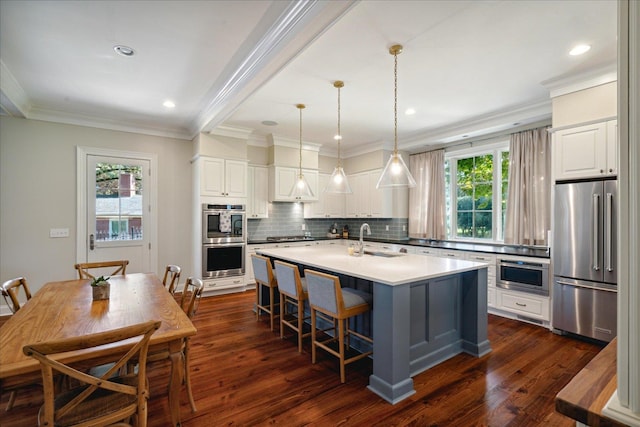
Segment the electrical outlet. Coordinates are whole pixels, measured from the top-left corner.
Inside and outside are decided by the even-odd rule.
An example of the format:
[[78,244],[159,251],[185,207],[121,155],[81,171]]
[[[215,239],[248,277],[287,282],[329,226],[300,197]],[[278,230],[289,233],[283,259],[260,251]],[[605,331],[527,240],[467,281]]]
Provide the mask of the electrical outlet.
[[305,230],[306,228],[306,224],[302,224],[301,227],[302,230]]
[[403,225],[402,230],[405,231],[406,231],[406,225]]
[[385,231],[389,231],[389,225],[385,225]]
[[69,229],[67,228],[54,228],[50,229],[50,237],[53,238],[58,238],[69,237]]

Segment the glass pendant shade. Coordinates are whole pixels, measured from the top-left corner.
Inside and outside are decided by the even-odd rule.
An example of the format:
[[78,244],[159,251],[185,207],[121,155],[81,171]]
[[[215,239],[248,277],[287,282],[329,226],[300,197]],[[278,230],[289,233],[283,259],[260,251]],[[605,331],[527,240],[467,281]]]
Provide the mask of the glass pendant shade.
[[377,183],[376,188],[384,188],[407,187],[412,188],[416,186],[416,183],[404,161],[399,153],[393,153],[390,157]]
[[349,194],[353,192],[348,182],[344,169],[340,166],[336,166],[323,192],[334,193]]
[[334,81],[333,86],[338,89],[338,98],[337,133],[334,138],[337,140],[338,154],[338,162],[326,186],[323,191],[327,193],[345,194],[349,194],[353,193],[348,181],[347,177],[341,164],[341,141],[342,137],[341,133],[340,110],[341,105],[340,98],[340,90],[345,84],[341,81]]
[[315,196],[308,182],[304,176],[302,172],[302,110],[306,106],[303,104],[297,104],[295,108],[298,108],[300,112],[299,137],[299,169],[298,176],[289,195],[291,197],[298,199],[303,199],[314,198]]
[[302,173],[299,173],[298,177],[291,191],[289,196],[299,199],[300,198],[314,198],[315,196],[308,182]]
[[392,45],[388,52],[394,56],[394,150],[387,163],[376,185],[376,189],[404,187],[412,188],[416,186],[416,182],[412,176],[402,157],[398,152],[397,111],[397,95],[398,91],[397,76],[397,55],[402,52],[403,47],[400,45]]

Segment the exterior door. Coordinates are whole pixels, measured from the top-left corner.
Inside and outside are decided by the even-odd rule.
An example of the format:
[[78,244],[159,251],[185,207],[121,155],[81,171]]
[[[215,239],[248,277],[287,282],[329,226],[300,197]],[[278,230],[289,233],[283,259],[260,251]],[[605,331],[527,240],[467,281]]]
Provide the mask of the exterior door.
[[154,183],[150,178],[151,160],[139,157],[107,155],[85,153],[84,158],[85,169],[84,173],[86,196],[82,214],[82,220],[78,220],[79,262],[90,262],[125,259],[130,260],[126,272],[142,272],[155,271],[155,251],[151,251],[155,232],[155,209],[150,209]]

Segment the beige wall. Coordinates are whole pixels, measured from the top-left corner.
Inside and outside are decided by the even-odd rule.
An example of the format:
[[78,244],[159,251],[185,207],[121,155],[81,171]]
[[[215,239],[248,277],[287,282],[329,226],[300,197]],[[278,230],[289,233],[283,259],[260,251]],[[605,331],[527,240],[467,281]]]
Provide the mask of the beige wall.
[[556,97],[552,99],[552,127],[557,128],[567,126],[580,124],[609,118],[617,116],[617,82],[612,82],[583,90]]
[[[76,146],[104,148],[158,154],[158,270],[170,263],[184,266],[183,276],[188,277],[191,264],[191,157],[192,143],[188,141],[15,118],[0,117],[0,282],[19,276],[25,276],[33,292],[49,281],[72,279],[77,276],[73,266],[76,262]],[[49,238],[49,228],[69,228],[69,238]]]

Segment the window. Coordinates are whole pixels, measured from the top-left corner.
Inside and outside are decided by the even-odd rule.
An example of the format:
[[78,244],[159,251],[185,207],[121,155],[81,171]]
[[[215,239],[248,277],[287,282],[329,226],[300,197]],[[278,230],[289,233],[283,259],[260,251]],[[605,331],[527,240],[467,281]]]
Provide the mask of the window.
[[98,162],[95,169],[96,195],[96,237],[97,241],[121,240],[142,240],[142,168],[136,165],[102,162]]
[[470,150],[463,150],[447,153],[445,164],[447,233],[448,239],[498,241],[503,241],[508,179],[508,142],[501,143]]

